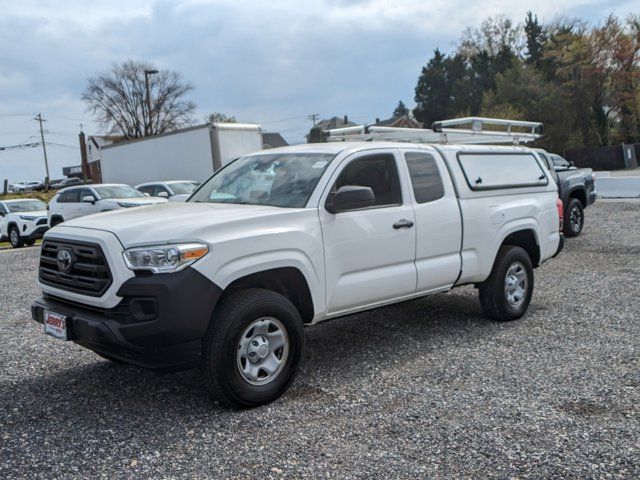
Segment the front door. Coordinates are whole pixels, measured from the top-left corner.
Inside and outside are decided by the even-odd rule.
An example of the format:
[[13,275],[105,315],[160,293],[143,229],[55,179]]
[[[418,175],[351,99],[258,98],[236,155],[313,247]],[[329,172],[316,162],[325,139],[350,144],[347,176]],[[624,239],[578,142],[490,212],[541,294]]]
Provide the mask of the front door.
[[[416,287],[414,214],[407,192],[401,187],[407,183],[400,181],[398,163],[393,153],[381,149],[380,153],[367,152],[350,156],[344,160],[333,176],[331,191],[325,193],[321,200],[319,212],[325,248],[327,314],[334,314],[380,303],[414,293]],[[375,205],[367,208],[331,214],[324,208],[327,197],[344,185],[355,185],[371,187],[376,197]]]

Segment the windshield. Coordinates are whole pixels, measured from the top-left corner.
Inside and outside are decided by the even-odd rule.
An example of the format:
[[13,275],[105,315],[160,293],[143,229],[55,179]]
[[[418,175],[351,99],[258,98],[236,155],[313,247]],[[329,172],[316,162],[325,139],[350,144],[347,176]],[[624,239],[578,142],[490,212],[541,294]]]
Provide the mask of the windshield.
[[555,154],[551,154],[551,158],[555,166],[563,167],[568,169],[571,165],[569,162],[560,156]]
[[170,182],[169,187],[173,190],[174,194],[191,194],[195,190],[196,186],[193,182],[176,182],[171,184]]
[[6,203],[7,210],[10,212],[21,212],[38,211],[42,211],[46,209],[46,205],[42,201],[38,200],[25,200],[22,201]]
[[127,185],[111,185],[107,186],[97,186],[92,188],[97,192],[101,199],[122,198],[135,198],[144,197],[144,194],[133,188]]
[[305,206],[323,172],[334,157],[334,154],[308,153],[280,153],[276,154],[259,154],[242,157],[229,164],[210,179],[190,198],[189,202],[202,202],[265,205],[281,207],[300,208]]

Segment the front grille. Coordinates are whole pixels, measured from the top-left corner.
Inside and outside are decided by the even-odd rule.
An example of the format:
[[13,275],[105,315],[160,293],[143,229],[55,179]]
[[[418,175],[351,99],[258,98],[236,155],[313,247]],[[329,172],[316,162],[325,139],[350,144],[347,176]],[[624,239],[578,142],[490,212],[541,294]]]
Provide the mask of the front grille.
[[[47,239],[42,243],[39,272],[39,278],[42,283],[67,291],[97,297],[102,295],[111,285],[112,279],[108,264],[100,246],[92,243]],[[71,255],[71,268],[67,271],[60,270],[57,259],[59,250],[67,250]]]
[[46,225],[47,223],[47,218],[41,218],[41,219],[37,221],[36,225]]

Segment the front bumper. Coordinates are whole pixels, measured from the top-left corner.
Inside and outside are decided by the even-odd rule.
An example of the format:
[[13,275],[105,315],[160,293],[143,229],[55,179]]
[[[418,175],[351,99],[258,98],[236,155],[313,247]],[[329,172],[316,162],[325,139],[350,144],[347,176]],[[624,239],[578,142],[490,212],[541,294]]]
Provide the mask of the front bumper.
[[48,225],[39,226],[32,231],[26,230],[26,232],[21,234],[22,239],[29,241],[34,240],[41,239],[47,231],[49,229]]
[[197,364],[201,350],[201,341],[206,332],[214,309],[222,290],[196,270],[188,268],[178,273],[137,276],[129,279],[119,288],[117,295],[123,299],[116,307],[108,309],[98,308],[48,295],[35,301],[31,308],[33,320],[43,324],[45,309],[67,316],[68,339],[96,352],[119,360],[146,368],[159,369],[187,368]]
[[597,197],[597,193],[594,189],[593,191],[589,192],[587,200],[587,206],[591,205],[596,202]]

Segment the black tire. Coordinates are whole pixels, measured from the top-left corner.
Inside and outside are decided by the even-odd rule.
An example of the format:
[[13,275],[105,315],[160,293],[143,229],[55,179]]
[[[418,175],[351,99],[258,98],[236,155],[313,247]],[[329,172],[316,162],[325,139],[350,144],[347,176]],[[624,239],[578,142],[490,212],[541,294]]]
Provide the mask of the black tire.
[[564,223],[563,230],[566,237],[577,237],[581,232],[584,225],[584,211],[581,201],[575,198],[570,198],[564,211]]
[[63,223],[63,219],[59,217],[53,217],[51,220],[50,227],[52,228],[61,223]]
[[30,246],[29,247],[34,245],[35,244],[35,240],[25,240],[24,243],[26,246]]
[[[500,248],[490,275],[479,287],[479,293],[482,310],[488,317],[500,321],[510,321],[520,318],[525,314],[531,300],[534,284],[533,265],[527,252],[522,247],[505,245]],[[522,275],[522,278],[526,278],[526,282],[521,283],[514,275]],[[515,288],[507,290],[507,281],[511,281]],[[513,293],[516,289],[525,292],[519,297]],[[516,265],[520,266],[515,270],[510,270]],[[514,272],[508,279],[507,277],[510,272]],[[520,298],[518,302],[514,303],[514,300]]]
[[23,246],[24,242],[21,236],[20,235],[19,230],[17,226],[12,226],[9,230],[9,240],[13,248],[19,248]]
[[[249,408],[268,403],[280,397],[286,390],[294,378],[300,362],[304,345],[303,324],[299,313],[293,304],[285,297],[272,291],[263,289],[246,289],[231,293],[223,298],[216,308],[203,343],[201,370],[212,400],[234,407]],[[246,343],[248,349],[255,343],[251,336],[258,333],[252,329],[248,330],[251,325],[264,318],[272,318],[279,322],[288,340],[286,359],[284,347],[272,354],[280,354],[282,363],[271,380],[263,384],[251,384],[241,373],[242,358],[241,340],[252,338],[251,342]],[[272,353],[269,347],[269,359]]]

